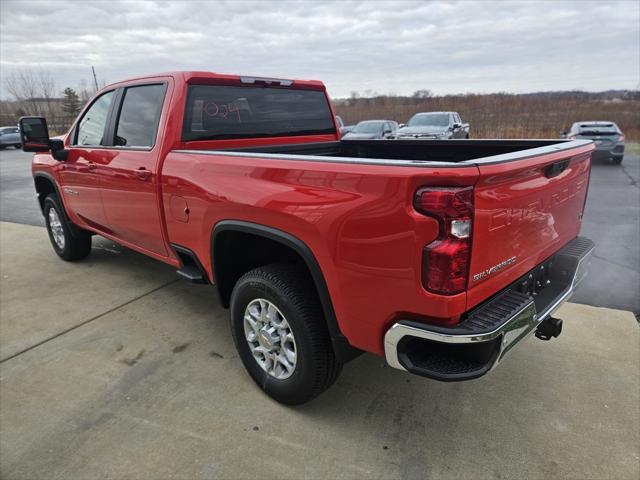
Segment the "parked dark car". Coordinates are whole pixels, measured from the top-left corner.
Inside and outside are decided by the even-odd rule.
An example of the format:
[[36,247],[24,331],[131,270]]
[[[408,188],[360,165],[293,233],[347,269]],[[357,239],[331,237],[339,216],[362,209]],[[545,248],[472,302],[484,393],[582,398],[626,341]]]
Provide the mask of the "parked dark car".
[[359,122],[352,130],[342,137],[344,139],[382,139],[392,137],[398,129],[398,125],[397,122],[389,120],[369,120],[365,121]]
[[401,139],[468,139],[470,126],[468,123],[463,123],[460,115],[456,112],[424,112],[416,114],[409,120],[407,124],[398,130],[396,138]]
[[597,159],[606,159],[615,164],[621,164],[624,156],[625,142],[625,137],[621,130],[614,122],[604,121],[586,121],[573,123],[569,132],[562,132],[561,137],[574,140],[577,139],[589,139],[594,141],[596,145],[596,149],[593,153],[592,158]]
[[3,148],[10,147],[21,148],[21,141],[20,137],[19,128],[17,127],[7,126],[9,127],[0,127],[0,149],[5,149]]

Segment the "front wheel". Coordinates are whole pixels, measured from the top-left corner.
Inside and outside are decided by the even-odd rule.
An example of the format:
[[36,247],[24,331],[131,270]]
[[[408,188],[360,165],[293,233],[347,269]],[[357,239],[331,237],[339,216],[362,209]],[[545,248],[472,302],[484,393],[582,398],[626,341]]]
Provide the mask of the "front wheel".
[[278,402],[291,405],[301,404],[311,400],[330,387],[338,377],[342,366],[334,354],[328,330],[315,289],[307,275],[294,265],[280,263],[257,268],[243,275],[235,285],[231,299],[231,329],[235,345],[243,364],[254,381],[263,391]]
[[55,194],[50,194],[45,199],[43,208],[46,226],[50,241],[57,255],[67,261],[79,260],[88,256],[91,250],[92,239],[90,233],[78,228],[72,232],[60,202]]

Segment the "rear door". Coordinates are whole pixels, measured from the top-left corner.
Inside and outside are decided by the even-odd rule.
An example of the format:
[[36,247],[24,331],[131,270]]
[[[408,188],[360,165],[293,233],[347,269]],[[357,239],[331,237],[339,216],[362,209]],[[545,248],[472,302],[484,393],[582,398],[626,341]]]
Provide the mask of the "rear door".
[[113,128],[113,139],[112,156],[107,164],[100,169],[101,185],[101,192],[109,228],[116,237],[160,255],[167,255],[161,223],[158,192],[158,172],[160,153],[160,136],[158,131],[167,87],[166,83],[149,84],[129,86],[119,90]]
[[592,143],[569,151],[534,155],[529,158],[492,164],[478,163],[480,176],[475,188],[472,255],[469,276],[469,308],[505,287],[545,260],[579,233],[589,180]]

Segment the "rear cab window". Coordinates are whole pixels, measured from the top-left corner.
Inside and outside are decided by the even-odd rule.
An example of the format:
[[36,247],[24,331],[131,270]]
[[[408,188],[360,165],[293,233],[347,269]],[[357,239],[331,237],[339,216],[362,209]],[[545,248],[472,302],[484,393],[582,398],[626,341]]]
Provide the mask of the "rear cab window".
[[335,134],[336,128],[325,92],[320,90],[270,87],[207,85],[189,85],[182,134],[182,141],[237,139],[237,138],[280,137]]

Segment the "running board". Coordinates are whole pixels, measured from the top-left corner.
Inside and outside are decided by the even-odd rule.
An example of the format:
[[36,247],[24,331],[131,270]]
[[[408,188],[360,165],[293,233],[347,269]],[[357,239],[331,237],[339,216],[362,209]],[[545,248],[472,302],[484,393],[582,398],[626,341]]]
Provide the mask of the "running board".
[[195,253],[188,249],[172,243],[172,247],[181,261],[182,263],[182,267],[176,271],[178,275],[188,280],[192,283],[199,284],[208,284],[209,282],[206,272],[199,261]]

